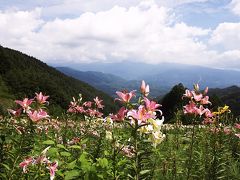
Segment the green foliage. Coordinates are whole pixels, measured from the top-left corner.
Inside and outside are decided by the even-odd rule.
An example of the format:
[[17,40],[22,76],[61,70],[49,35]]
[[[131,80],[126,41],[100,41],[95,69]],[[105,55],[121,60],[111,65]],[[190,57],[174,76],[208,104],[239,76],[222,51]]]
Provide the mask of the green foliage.
[[[47,147],[51,146],[46,155],[48,159],[58,161],[59,165],[56,172],[55,179],[152,179],[204,179],[208,180],[213,179],[238,179],[240,174],[240,148],[239,139],[235,137],[236,129],[230,126],[228,127],[232,130],[229,135],[224,133],[224,126],[204,126],[194,125],[182,126],[179,122],[172,125],[165,125],[162,130],[167,135],[164,141],[154,149],[152,147],[143,136],[139,136],[135,142],[131,137],[135,133],[139,133],[126,126],[116,124],[112,131],[112,138],[108,139],[105,131],[109,131],[110,125],[104,126],[103,122],[93,118],[80,119],[72,120],[72,117],[66,116],[51,124],[60,124],[54,128],[49,124],[48,133],[35,131],[40,124],[21,124],[19,120],[14,123],[14,118],[5,118],[0,120],[0,179],[49,179],[49,170],[42,165],[36,165],[28,166],[27,173],[22,173],[22,169],[18,164],[28,157],[38,156]],[[137,143],[137,163],[136,156],[128,157],[121,150],[123,144],[131,143],[131,141]],[[20,135],[16,129],[17,126],[26,128]],[[76,141],[71,141],[76,137],[80,138]],[[177,119],[182,114],[177,114]],[[137,171],[139,176],[135,176]],[[217,131],[213,130],[217,127]],[[21,119],[25,121],[28,119]]]
[[169,122],[170,121],[174,118],[175,114],[175,113],[177,110],[182,108],[184,103],[182,97],[182,96],[185,92],[185,87],[180,83],[172,88],[170,92],[166,94],[160,102],[161,106],[162,105],[161,109],[164,115],[165,119],[165,123]]
[[214,103],[216,102],[215,108],[218,106],[223,106],[223,104],[230,106],[230,108],[234,116],[239,116],[240,114],[240,87],[236,86],[232,86],[222,89],[217,89],[219,88],[214,89],[210,89],[209,92],[210,97],[213,101]]

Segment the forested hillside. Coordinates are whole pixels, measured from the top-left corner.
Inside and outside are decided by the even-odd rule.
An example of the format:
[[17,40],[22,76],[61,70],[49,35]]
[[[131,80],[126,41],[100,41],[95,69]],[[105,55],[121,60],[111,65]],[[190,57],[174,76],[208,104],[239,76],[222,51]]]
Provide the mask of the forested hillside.
[[96,96],[100,96],[104,101],[105,107],[105,112],[109,112],[115,110],[113,99],[104,93],[92,87],[88,84],[67,76],[37,59],[24,54],[18,51],[6,48],[0,46],[0,94],[1,100],[34,96],[34,92],[42,92],[45,94],[50,95],[50,104],[53,104],[52,109],[57,110],[66,109],[73,96],[77,96],[80,92],[85,100],[92,100]]

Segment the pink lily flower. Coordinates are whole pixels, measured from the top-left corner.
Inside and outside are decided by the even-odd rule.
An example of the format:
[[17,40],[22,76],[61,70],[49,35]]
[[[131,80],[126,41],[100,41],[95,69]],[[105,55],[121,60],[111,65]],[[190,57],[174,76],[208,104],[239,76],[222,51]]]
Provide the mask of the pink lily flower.
[[205,117],[210,118],[214,116],[211,111],[207,108],[205,110]]
[[141,122],[146,123],[147,120],[151,118],[155,118],[155,115],[148,113],[144,106],[140,105],[142,106],[139,106],[138,110],[132,110],[128,112],[127,116],[129,116],[135,119],[136,121],[137,119],[139,124],[143,123]]
[[198,108],[197,108],[195,103],[191,101],[190,101],[188,105],[184,106],[184,114],[198,114],[197,111]]
[[32,99],[24,98],[23,101],[17,100],[14,101],[21,106],[24,110],[25,111],[29,110],[31,108],[29,106],[32,104],[33,100]]
[[88,113],[86,114],[92,117],[96,116],[97,112],[97,110],[93,109],[88,109],[84,112]]
[[84,113],[85,111],[83,107],[81,106],[76,106],[75,108],[76,112],[80,113]]
[[235,134],[235,137],[236,135],[239,139],[240,137],[240,132],[239,134]]
[[201,116],[208,110],[206,109],[205,109],[201,104],[199,108],[196,108],[196,114],[200,115]]
[[57,171],[58,163],[56,160],[55,162],[51,163],[48,168],[50,171],[50,180],[53,180],[55,176],[55,171]]
[[200,103],[204,105],[207,104],[211,104],[211,102],[209,100],[209,96],[206,96],[200,100]]
[[92,102],[91,101],[87,101],[83,103],[83,106],[90,108],[92,106]]
[[44,163],[47,164],[52,163],[47,159],[46,154],[48,150],[49,150],[51,146],[49,146],[42,151],[40,156],[36,158],[36,161],[35,159],[34,164],[39,164],[40,162],[40,164]]
[[135,96],[135,94],[136,90],[134,90],[128,93],[121,92],[117,91],[116,94],[121,98],[117,98],[114,100],[118,100],[122,102],[128,103],[133,96]]
[[16,117],[19,117],[21,115],[22,109],[23,108],[20,108],[16,110],[16,111],[11,109],[7,109],[9,110],[7,111]]
[[183,94],[183,97],[191,98],[192,96],[192,92],[190,90],[186,89],[185,92],[185,94]]
[[224,131],[223,129],[224,134],[228,135],[231,134],[232,131],[230,131],[232,130],[227,127],[224,127]]
[[202,123],[206,125],[207,124],[212,124],[213,122],[213,120],[209,118],[204,118],[204,121]]
[[46,100],[50,97],[48,96],[44,96],[41,91],[38,95],[38,93],[34,93],[37,95],[35,97],[37,101],[41,104],[43,104],[47,102]]
[[208,92],[208,87],[206,87],[204,91],[204,95],[206,95]]
[[102,105],[102,101],[104,100],[100,100],[97,96],[95,99],[94,97],[94,101],[99,109],[103,109],[104,105]]
[[32,121],[37,122],[42,119],[46,118],[50,117],[49,116],[46,111],[43,111],[42,109],[38,111],[34,110],[36,111],[29,111],[28,114],[29,117]]
[[20,167],[23,168],[23,172],[26,173],[27,171],[27,167],[32,163],[34,159],[32,157],[28,157],[30,158],[24,160],[24,161],[19,164]]
[[194,100],[198,102],[202,100],[203,96],[200,92],[200,94],[196,94],[193,90],[192,92]]
[[240,129],[240,123],[236,123],[235,126],[235,128]]
[[76,113],[77,112],[75,108],[71,107],[66,111],[72,113]]
[[121,107],[117,114],[114,115],[110,115],[111,119],[114,121],[119,122],[124,121],[127,110],[126,111],[125,107]]
[[103,116],[103,113],[102,113],[98,111],[96,113],[96,117],[100,117],[99,118]]
[[147,98],[145,96],[144,100],[145,104],[147,110],[152,112],[156,111],[158,107],[161,107],[161,105],[156,103],[155,101],[151,101]]
[[143,80],[142,79],[142,83],[140,88],[141,92],[144,96],[148,96],[150,91],[149,85],[146,85],[145,81]]

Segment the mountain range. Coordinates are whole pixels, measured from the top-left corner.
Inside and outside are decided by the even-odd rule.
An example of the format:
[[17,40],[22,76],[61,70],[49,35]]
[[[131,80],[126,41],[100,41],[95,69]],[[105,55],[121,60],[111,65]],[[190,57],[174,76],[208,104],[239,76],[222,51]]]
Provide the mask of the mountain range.
[[[75,78],[85,82],[100,90],[105,92],[111,96],[116,98],[116,91],[127,90],[129,91],[134,90],[138,90],[141,84],[141,80],[127,80],[123,78],[116,75],[105,73],[93,71],[81,71],[75,70],[71,68],[65,67],[56,67],[56,69],[67,75]],[[171,87],[164,87],[153,85],[151,83],[151,95],[152,97],[161,96],[165,94],[168,90]]]
[[[239,115],[240,93],[240,88],[238,87],[240,83],[240,71],[224,70],[204,67],[166,63],[157,65],[152,65],[140,63],[127,63],[121,64],[117,63],[107,64],[90,64],[74,67],[79,69],[68,68],[74,65],[69,64],[69,67],[61,67],[53,68],[37,59],[27,55],[21,52],[0,46],[0,112],[13,104],[13,100],[34,96],[34,93],[42,91],[45,94],[50,95],[50,102],[52,111],[62,110],[67,108],[72,97],[81,93],[86,100],[91,100],[96,96],[100,96],[104,101],[105,107],[105,113],[114,112],[117,108],[110,96],[115,97],[115,92],[122,90],[138,90],[143,78],[150,85],[151,97],[163,97],[175,84],[182,83],[186,88],[191,88],[192,84],[198,82],[203,90],[206,85],[210,87],[209,96],[216,95],[226,104],[230,105],[234,113]],[[86,71],[84,71],[86,67],[90,68]]]
[[116,90],[126,89],[129,90],[138,89],[141,82],[141,80],[145,80],[150,86],[151,92],[152,97],[162,96],[168,92],[175,84],[181,83],[188,88],[192,88],[192,84],[199,83],[202,88],[207,86],[211,88],[225,88],[233,85],[240,86],[240,71],[217,69],[206,67],[179,64],[161,63],[163,64],[154,65],[139,63],[122,63],[124,64],[116,63],[100,64],[96,64],[75,64],[75,68],[70,68],[72,64],[69,64],[69,67],[58,67],[56,68],[65,74],[88,83],[96,88],[101,90],[107,93],[112,96],[114,96]]
[[[90,71],[101,72],[106,74],[110,74],[121,77],[126,80],[141,80],[143,79],[154,83],[159,82],[163,83],[162,86],[172,86],[178,83],[182,83],[186,86],[199,82],[199,83],[204,85],[208,85],[212,87],[225,87],[233,85],[240,85],[240,81],[237,77],[240,75],[240,71],[224,69],[217,69],[213,67],[207,67],[192,65],[181,64],[171,63],[151,64],[134,62],[121,62],[117,63],[105,63],[73,64],[75,63],[67,64],[61,64],[61,67],[68,67],[80,71]],[[60,67],[60,64],[52,66],[56,67]]]
[[[213,101],[213,104],[220,106],[224,106],[225,103],[230,106],[232,112],[236,116],[240,114],[240,87],[231,84],[239,84],[238,76],[240,78],[240,72],[236,71],[214,69],[195,66],[188,66],[178,65],[172,66],[165,64],[165,68],[157,73],[159,74],[155,77],[152,75],[146,76],[145,78],[150,85],[151,95],[157,99],[160,99],[160,103],[163,103],[161,99],[164,99],[164,104],[168,110],[168,105],[174,106],[175,102],[171,102],[173,98],[168,98],[168,93],[173,86],[178,89],[181,89],[181,94],[176,93],[172,96],[178,96],[178,99],[184,93],[184,89],[186,87],[192,89],[191,85],[195,82],[196,77],[201,77],[202,79],[199,83],[202,89],[209,85],[209,95]],[[140,80],[127,80],[120,77],[116,75],[93,71],[78,71],[71,68],[65,67],[58,67],[57,69],[65,74],[81,80],[90,84],[96,88],[101,90],[105,92],[114,97],[115,95],[115,91],[123,89],[133,90],[134,89],[139,89],[140,84]],[[183,85],[175,85],[182,81],[182,82],[186,83],[185,87]],[[157,77],[164,77],[158,79]]]

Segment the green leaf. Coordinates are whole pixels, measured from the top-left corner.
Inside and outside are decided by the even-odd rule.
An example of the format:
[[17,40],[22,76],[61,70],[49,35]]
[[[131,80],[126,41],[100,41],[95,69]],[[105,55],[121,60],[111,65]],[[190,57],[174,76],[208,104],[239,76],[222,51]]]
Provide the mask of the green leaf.
[[76,161],[78,160],[76,160],[72,161],[72,162],[67,164],[67,168],[70,169],[74,169],[76,166]]
[[80,141],[80,144],[86,144],[88,141],[87,137],[86,139]]
[[58,154],[58,149],[56,148],[50,148],[47,153],[49,156],[54,156],[55,158]]
[[43,141],[43,144],[48,145],[54,145],[55,143],[55,142],[51,140],[46,140],[48,141]]
[[99,164],[102,168],[106,168],[108,165],[108,160],[105,158],[98,158],[97,160]]
[[87,157],[87,153],[85,152],[83,152],[79,158],[80,163],[81,161],[81,166],[82,170],[86,172],[91,170],[91,164],[88,160]]
[[141,172],[140,170],[140,175],[143,175],[148,173],[152,170],[142,170]]
[[65,178],[63,179],[68,180],[74,179],[80,175],[80,174],[79,170],[70,170],[72,171],[68,171],[63,174],[65,174]]
[[81,149],[81,147],[77,145],[73,145],[68,148],[77,149]]
[[5,164],[1,163],[2,167],[3,165],[9,172],[11,170],[9,166]]
[[64,145],[60,144],[57,144],[57,147],[62,149],[66,149]]
[[109,152],[106,150],[104,150],[104,155],[107,156],[109,155]]
[[83,161],[87,161],[86,156],[87,158],[87,153],[85,152],[83,152],[79,158],[80,163],[81,162]]
[[0,179],[6,179],[7,180],[8,179],[6,175],[7,174],[0,173]]
[[103,175],[99,174],[96,176],[101,179],[104,179]]
[[63,156],[67,157],[71,156],[71,153],[64,151],[65,152],[60,152],[60,155]]

